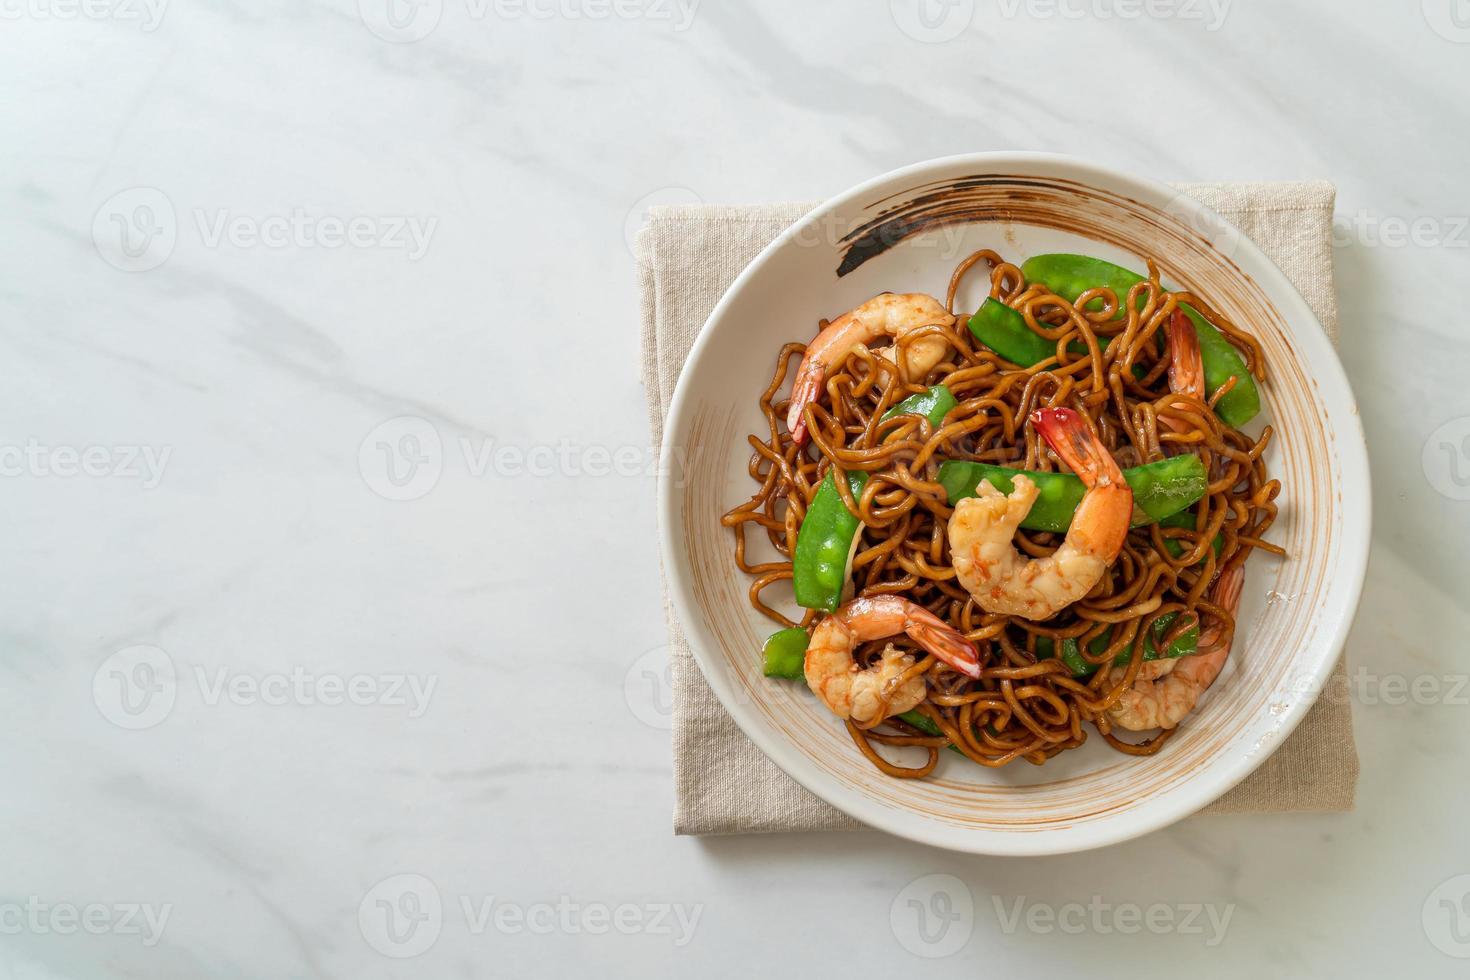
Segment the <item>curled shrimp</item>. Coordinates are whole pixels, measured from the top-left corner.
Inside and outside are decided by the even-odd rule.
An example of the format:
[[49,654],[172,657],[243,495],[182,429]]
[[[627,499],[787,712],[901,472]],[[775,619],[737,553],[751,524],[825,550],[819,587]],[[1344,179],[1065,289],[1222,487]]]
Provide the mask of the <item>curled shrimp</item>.
[[[794,379],[792,398],[788,409],[787,426],[795,443],[800,446],[806,437],[805,408],[820,396],[827,372],[858,345],[867,345],[885,336],[896,340],[918,328],[935,324],[952,325],[955,317],[934,297],[920,293],[901,294],[883,293],[831,321],[808,346]],[[949,345],[942,337],[931,336],[917,339],[904,347],[907,371],[909,378],[921,378],[942,361]],[[879,352],[896,364],[897,345]]]
[[971,641],[923,607],[893,594],[856,598],[823,619],[814,630],[805,655],[804,672],[809,687],[835,714],[861,727],[870,727],[891,716],[912,709],[923,700],[926,690],[923,677],[912,677],[895,689],[895,682],[915,664],[913,658],[888,645],[877,664],[861,670],[854,661],[853,653],[858,643],[885,638],[903,632],[948,665],[970,677],[979,678],[979,655]]
[[[1114,726],[1132,731],[1175,728],[1196,705],[1200,696],[1219,675],[1232,645],[1235,617],[1238,610],[1244,580],[1243,563],[1233,562],[1221,571],[1211,591],[1211,602],[1227,613],[1229,618],[1212,617],[1202,630],[1195,653],[1177,660],[1156,661],[1172,665],[1159,676],[1146,676],[1142,672],[1134,683],[1108,711],[1108,717]],[[1127,668],[1113,667],[1110,680],[1115,683],[1122,679]]]
[[1074,515],[1062,545],[1050,556],[1029,560],[1017,552],[1012,542],[1016,531],[1037,497],[1037,486],[1024,475],[1015,476],[1009,497],[983,479],[976,496],[959,502],[949,520],[948,535],[958,580],[987,612],[1044,621],[1091,591],[1123,547],[1132,517],[1133,494],[1114,458],[1076,411],[1064,408],[1045,408],[1034,411],[1029,419],[1050,447],[1079,477],[1088,488]]

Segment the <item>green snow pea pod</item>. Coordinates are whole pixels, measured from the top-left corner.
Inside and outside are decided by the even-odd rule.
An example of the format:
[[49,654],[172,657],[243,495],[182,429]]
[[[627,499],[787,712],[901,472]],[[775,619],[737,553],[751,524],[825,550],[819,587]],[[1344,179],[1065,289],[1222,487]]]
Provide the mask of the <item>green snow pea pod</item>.
[[958,404],[949,388],[942,383],[907,398],[893,406],[883,415],[882,422],[903,414],[915,414],[927,417],[932,428],[939,428],[945,416]]
[[[1243,356],[1219,331],[1190,306],[1183,304],[1182,309],[1193,325],[1199,341],[1207,388],[1212,393],[1234,376],[1238,381],[1215,405],[1216,414],[1228,424],[1238,427],[1250,421],[1260,410],[1260,395],[1254,379],[1246,369]],[[1123,303],[1131,286],[1145,280],[1143,276],[1104,260],[1074,254],[1057,253],[1035,256],[1027,260],[1020,266],[1027,282],[1041,282],[1068,301],[1073,301],[1089,288],[1108,287]]]
[[[851,559],[859,536],[860,522],[846,507],[829,471],[809,507],[799,530],[793,561],[793,586],[796,602],[803,607],[831,612],[837,609],[849,577]],[[860,471],[847,471],[849,489],[854,498],[859,497],[867,480],[867,474]]]
[[[967,324],[972,334],[985,345],[1007,360],[1026,368],[1056,355],[1056,344],[1031,331],[1022,314],[994,298],[987,298]],[[1086,349],[1078,344],[1073,344],[1084,354]]]
[[[980,342],[1007,360],[1025,368],[1055,357],[1057,345],[1031,330],[1020,312],[993,298],[987,298],[968,323],[971,332]],[[1085,356],[1089,352],[1085,344],[1073,340],[1068,346],[1068,351],[1075,355]],[[1134,377],[1143,377],[1146,373],[1139,365],[1133,365]]]
[[780,630],[768,637],[763,647],[763,672],[766,677],[800,680],[804,678],[804,659],[809,640],[808,632],[799,626]]
[[[1013,489],[1013,478],[1019,474],[1027,475],[1038,488],[1038,495],[1021,526],[1031,530],[1061,533],[1067,530],[1087,488],[1074,474],[1027,471],[970,461],[948,460],[940,465],[939,482],[945,487],[951,507],[962,499],[974,496],[981,479],[987,479],[1001,492],[1009,494]],[[1198,456],[1186,454],[1123,470],[1124,477],[1134,493],[1133,527],[1153,523],[1178,512],[1199,500],[1204,495],[1208,482],[1203,464]]]

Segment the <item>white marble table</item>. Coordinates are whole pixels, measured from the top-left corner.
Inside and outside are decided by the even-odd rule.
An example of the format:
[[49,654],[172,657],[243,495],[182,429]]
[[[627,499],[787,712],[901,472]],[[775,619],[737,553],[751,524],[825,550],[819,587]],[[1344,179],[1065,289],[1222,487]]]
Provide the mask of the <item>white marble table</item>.
[[[0,692],[0,976],[287,977],[686,975],[1130,976],[1465,976],[1470,945],[1466,666],[1466,529],[1470,524],[1470,330],[1467,325],[1470,6],[1462,1],[963,0],[856,4],[658,0],[292,0],[0,0],[0,258],[0,492],[6,504]],[[1342,355],[1360,400],[1374,465],[1375,550],[1350,649],[1363,777],[1353,814],[1198,819],[1106,852],[1028,861],[960,858],[876,835],[673,839],[666,704],[643,676],[663,643],[648,435],[637,374],[631,230],[648,201],[818,199],[893,166],[952,152],[1019,147],[1071,152],[1167,180],[1332,178],[1339,186]]]

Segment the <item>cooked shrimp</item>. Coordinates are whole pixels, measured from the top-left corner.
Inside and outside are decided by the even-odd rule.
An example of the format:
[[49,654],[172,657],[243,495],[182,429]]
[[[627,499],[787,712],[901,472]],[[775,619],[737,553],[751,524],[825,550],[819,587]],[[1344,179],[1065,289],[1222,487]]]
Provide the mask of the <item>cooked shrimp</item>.
[[1184,394],[1202,401],[1206,400],[1206,389],[1202,359],[1197,335],[1191,322],[1184,312],[1176,308],[1166,329],[1170,358],[1168,374],[1171,391],[1177,394]]
[[[827,372],[858,345],[868,345],[883,337],[898,339],[915,329],[934,324],[951,325],[954,321],[953,315],[934,297],[920,293],[903,294],[883,293],[831,321],[808,346],[794,379],[792,397],[788,411],[787,426],[796,445],[803,444],[806,435],[805,408],[820,396]],[[921,378],[942,361],[949,346],[941,336],[919,338],[906,346],[906,365],[909,378]],[[896,364],[897,343],[878,352]]]
[[1149,681],[1159,679],[1171,673],[1181,658],[1164,658],[1151,661],[1147,661],[1140,665],[1139,672],[1136,677],[1136,681]]
[[888,645],[877,664],[861,670],[852,658],[857,644],[904,633],[948,665],[972,678],[980,677],[978,651],[968,639],[923,607],[893,594],[856,598],[822,620],[814,630],[805,655],[804,671],[809,687],[835,714],[862,727],[871,727],[885,718],[912,709],[925,698],[926,689],[923,677],[911,678],[896,690],[892,689],[898,677],[915,664],[913,658]]
[[[1202,355],[1193,325],[1182,311],[1176,309],[1165,330],[1170,360],[1168,374],[1170,391],[1204,401],[1207,393],[1203,370]],[[1193,429],[1193,423],[1168,415],[1160,415],[1157,422],[1172,432],[1187,433]],[[1188,447],[1177,447],[1178,452],[1189,451]]]
[[[1107,713],[1114,727],[1135,731],[1174,728],[1195,706],[1200,696],[1218,676],[1230,650],[1233,637],[1233,621],[1239,607],[1244,577],[1242,562],[1228,564],[1222,571],[1211,590],[1211,602],[1225,611],[1230,616],[1230,629],[1225,620],[1213,616],[1201,631],[1196,653],[1174,661],[1161,661],[1175,665],[1162,678],[1146,680],[1142,674]],[[1110,679],[1114,684],[1122,678],[1126,668],[1113,667]]]
[[1014,534],[1039,494],[1035,484],[1022,474],[1015,477],[1009,497],[983,479],[978,486],[978,496],[958,502],[947,527],[957,578],[985,611],[1043,621],[1089,593],[1121,550],[1130,526],[1134,496],[1115,460],[1077,412],[1064,408],[1047,408],[1034,411],[1029,418],[1051,449],[1077,474],[1088,488],[1074,515],[1062,545],[1050,556],[1027,560],[1013,547]]

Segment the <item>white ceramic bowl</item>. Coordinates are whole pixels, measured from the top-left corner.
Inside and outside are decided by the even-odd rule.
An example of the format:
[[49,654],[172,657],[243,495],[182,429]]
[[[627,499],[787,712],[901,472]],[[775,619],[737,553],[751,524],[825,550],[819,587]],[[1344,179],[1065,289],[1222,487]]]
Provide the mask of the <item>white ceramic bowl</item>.
[[[703,327],[679,380],[666,428],[659,507],[666,572],[679,618],[706,679],[746,735],[779,766],[815,794],[868,825],[932,845],[969,852],[1016,855],[1071,852],[1132,838],[1176,821],[1219,797],[1263,762],[1304,717],[1339,656],[1359,596],[1369,542],[1369,474],[1356,405],[1331,343],[1305,302],[1275,265],[1213,212],[1164,185],[1053,154],[993,153],[942,158],[880,176],[825,203],[775,240],[736,279]],[[885,777],[860,756],[837,720],[799,684],[764,679],[760,669],[760,644],[773,627],[747,603],[748,578],[733,564],[731,532],[719,525],[719,515],[751,494],[745,436],[764,427],[756,402],[783,342],[810,337],[819,318],[831,317],[882,291],[924,291],[941,296],[958,259],[985,246],[1015,261],[1046,252],[1084,252],[1142,270],[1144,254],[1159,260],[1166,283],[1194,290],[1261,338],[1270,370],[1261,419],[1277,429],[1268,464],[1284,484],[1280,516],[1269,537],[1291,553],[1285,562],[1260,552],[1250,560],[1237,637],[1227,668],[1180,731],[1156,756],[1137,758],[1115,753],[1099,737],[1038,767],[1022,762],[991,771],[950,752],[926,781]],[[986,284],[984,274],[972,276],[958,308],[974,309]],[[684,452],[684,467],[671,466],[676,447]]]

